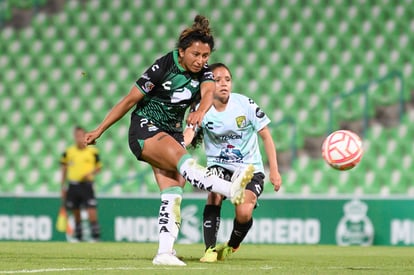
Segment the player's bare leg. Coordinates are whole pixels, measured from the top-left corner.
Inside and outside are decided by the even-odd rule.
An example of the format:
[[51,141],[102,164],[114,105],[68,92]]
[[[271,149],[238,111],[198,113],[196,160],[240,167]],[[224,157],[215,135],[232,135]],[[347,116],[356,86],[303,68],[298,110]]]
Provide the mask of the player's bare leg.
[[245,190],[245,202],[235,207],[236,219],[239,223],[246,223],[252,219],[252,217],[253,211],[257,202],[257,199],[256,194],[249,190]]
[[159,225],[159,246],[157,254],[153,260],[153,264],[158,265],[174,265],[183,266],[187,265],[176,257],[173,247],[178,235],[181,222],[180,207],[182,199],[183,188],[185,181],[183,177],[176,171],[172,172],[153,167],[155,177],[161,192],[161,205],[158,219]]
[[206,176],[206,168],[199,165],[175,139],[166,133],[159,133],[154,136],[146,140],[142,152],[142,158],[152,165],[164,170],[173,172],[178,170],[181,175],[195,187],[204,190],[219,193],[230,198],[233,204],[239,204],[243,202],[244,198],[244,191],[247,184],[253,176],[254,169],[253,166],[249,166],[239,174],[239,176],[232,182],[225,181],[214,175]]

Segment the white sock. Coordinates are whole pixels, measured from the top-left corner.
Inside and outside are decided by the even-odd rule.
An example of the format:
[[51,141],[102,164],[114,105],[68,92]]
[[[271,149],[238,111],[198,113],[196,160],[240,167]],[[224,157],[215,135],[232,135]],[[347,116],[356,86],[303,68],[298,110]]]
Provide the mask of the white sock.
[[159,236],[159,243],[158,254],[168,253],[171,254],[173,250],[174,243],[178,236],[178,234],[181,223],[180,207],[182,198],[183,189],[180,187],[171,187],[166,189],[161,192],[161,203],[158,220]]
[[208,170],[204,167],[196,163],[196,161],[189,155],[184,155],[180,160],[178,166],[179,173],[191,184],[199,189],[217,193],[221,194],[227,197],[231,196],[230,194],[231,182],[222,179],[217,176],[213,175],[206,176],[206,171]]

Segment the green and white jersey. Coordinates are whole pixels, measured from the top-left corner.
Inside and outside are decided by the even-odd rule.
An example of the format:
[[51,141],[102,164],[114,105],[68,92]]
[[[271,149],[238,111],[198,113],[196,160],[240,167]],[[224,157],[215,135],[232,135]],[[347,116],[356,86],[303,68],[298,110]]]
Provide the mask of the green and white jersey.
[[221,166],[233,172],[240,167],[246,166],[253,163],[256,171],[264,172],[262,159],[258,144],[258,137],[257,132],[270,123],[270,120],[254,101],[243,95],[235,93],[231,93],[225,111],[219,112],[212,106],[205,116],[201,126],[204,136],[204,143],[207,159],[207,166],[217,165]]
[[184,70],[178,61],[178,50],[175,50],[156,60],[152,66],[148,68],[142,76],[136,81],[136,85],[145,96],[137,105],[133,113],[147,118],[163,130],[169,132],[183,132],[182,123],[186,110],[200,92],[200,86],[203,81],[214,81],[213,75],[206,63],[203,69],[198,73],[192,73]]

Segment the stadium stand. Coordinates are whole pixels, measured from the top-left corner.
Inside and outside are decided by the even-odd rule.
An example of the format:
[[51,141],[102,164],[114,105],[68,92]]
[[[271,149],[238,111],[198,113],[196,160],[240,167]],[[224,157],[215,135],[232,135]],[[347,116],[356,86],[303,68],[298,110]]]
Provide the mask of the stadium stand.
[[[411,180],[414,169],[413,152],[414,114],[410,92],[414,90],[414,76],[412,70],[414,57],[410,49],[414,43],[414,4],[412,0],[402,0],[394,3],[388,0],[330,1],[317,0],[305,1],[246,0],[235,3],[231,1],[142,1],[138,0],[88,1],[68,0],[65,4],[63,10],[53,15],[41,11],[35,14],[29,26],[19,29],[4,24],[0,31],[0,159],[0,193],[57,192],[59,187],[59,156],[69,140],[74,125],[81,124],[88,128],[96,126],[106,113],[129,89],[139,75],[160,55],[174,48],[179,31],[199,12],[211,19],[218,45],[210,61],[225,62],[234,72],[234,91],[240,91],[255,99],[275,123],[287,118],[294,119],[297,134],[293,143],[298,150],[297,158],[283,174],[284,184],[281,194],[405,194],[414,191]],[[136,161],[128,149],[127,138],[129,115],[105,134],[98,144],[104,163],[104,171],[98,180],[98,193],[125,194],[158,192],[149,166]],[[321,159],[307,153],[304,146],[309,138],[322,137],[327,133],[329,121],[333,117],[332,130],[341,127],[343,121],[361,121],[367,113],[370,124],[364,136],[365,155],[360,165],[347,173],[331,170]],[[369,106],[366,114],[363,95],[344,97],[335,106],[334,112],[329,113],[329,105],[333,97],[393,72],[402,71],[404,86],[395,79],[368,87]],[[400,102],[400,89],[407,109],[397,124],[387,125],[379,116],[385,112],[381,107],[396,106]],[[283,125],[272,130],[280,153],[291,150],[292,137]],[[8,0],[0,2],[0,19],[2,23],[12,19]],[[264,190],[268,194],[274,192],[269,183]],[[33,1],[12,1],[21,6]],[[40,5],[48,5],[48,1],[39,1]],[[202,158],[202,152],[196,151],[197,157]]]

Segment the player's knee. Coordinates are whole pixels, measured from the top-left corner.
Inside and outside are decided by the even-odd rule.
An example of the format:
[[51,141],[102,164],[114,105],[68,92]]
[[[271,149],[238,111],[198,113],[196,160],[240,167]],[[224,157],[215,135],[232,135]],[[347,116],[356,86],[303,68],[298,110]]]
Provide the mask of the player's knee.
[[223,199],[222,195],[215,193],[211,192],[208,194],[207,203],[208,205],[212,205],[221,206],[222,201]]
[[246,223],[251,220],[252,216],[253,209],[250,204],[243,204],[245,205],[240,205],[236,211],[236,220],[240,223]]

